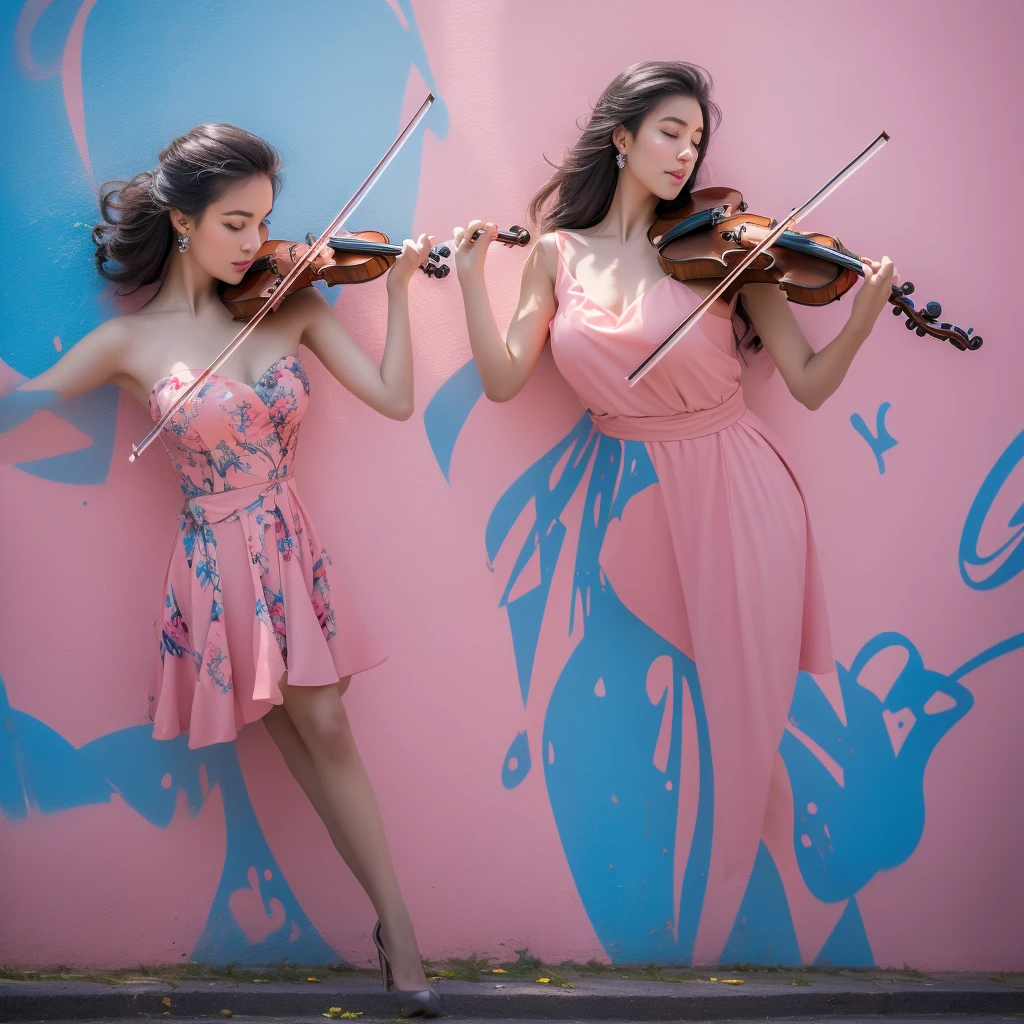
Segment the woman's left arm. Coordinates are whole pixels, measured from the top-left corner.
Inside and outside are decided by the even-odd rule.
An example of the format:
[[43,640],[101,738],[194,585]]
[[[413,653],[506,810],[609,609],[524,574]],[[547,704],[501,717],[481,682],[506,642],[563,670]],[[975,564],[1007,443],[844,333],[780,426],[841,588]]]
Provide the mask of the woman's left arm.
[[357,346],[331,307],[315,288],[304,289],[289,298],[287,308],[302,318],[301,343],[307,346],[339,382],[367,405],[392,419],[403,420],[410,418],[414,410],[413,385],[413,367],[407,286],[413,274],[426,258],[435,238],[423,234],[416,242],[405,240],[402,253],[389,271],[387,280],[388,314],[385,349],[379,366]]
[[741,291],[744,306],[756,331],[794,397],[810,409],[817,409],[838,389],[859,349],[869,335],[877,318],[885,306],[896,278],[894,266],[886,256],[881,261],[863,260],[864,279],[854,298],[849,319],[837,336],[819,351],[814,352],[793,315],[783,289],[769,284],[745,285]]

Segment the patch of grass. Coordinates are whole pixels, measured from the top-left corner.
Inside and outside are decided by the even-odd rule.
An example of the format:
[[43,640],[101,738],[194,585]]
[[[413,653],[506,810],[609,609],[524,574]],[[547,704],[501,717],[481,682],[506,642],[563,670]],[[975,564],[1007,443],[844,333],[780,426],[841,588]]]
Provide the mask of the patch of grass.
[[910,968],[908,964],[904,963],[902,971],[899,972],[901,977],[906,980],[933,980],[933,976],[925,972],[916,969]]
[[528,948],[516,950],[517,957],[516,961],[506,961],[497,965],[507,973],[500,975],[490,974],[491,968],[487,968],[487,977],[496,981],[536,981],[543,976],[549,979],[548,985],[556,986],[571,981],[560,970],[552,965],[545,964],[538,958],[531,955]]
[[439,977],[448,980],[480,981],[482,973],[490,970],[490,962],[485,958],[478,958],[475,954],[467,958],[454,958],[442,961],[433,961],[425,962],[424,967],[429,978]]
[[324,981],[365,976],[369,972],[358,971],[343,964],[311,967],[293,964],[286,960],[277,965],[253,966],[230,963],[220,968],[196,963],[169,966],[141,965],[136,969],[103,969],[71,968],[61,965],[36,971],[0,966],[0,980],[29,982],[38,981],[86,981],[100,984],[115,985],[145,982],[157,982],[175,986],[186,980],[205,980],[237,983],[264,982],[291,983],[307,983],[306,979],[312,975]]

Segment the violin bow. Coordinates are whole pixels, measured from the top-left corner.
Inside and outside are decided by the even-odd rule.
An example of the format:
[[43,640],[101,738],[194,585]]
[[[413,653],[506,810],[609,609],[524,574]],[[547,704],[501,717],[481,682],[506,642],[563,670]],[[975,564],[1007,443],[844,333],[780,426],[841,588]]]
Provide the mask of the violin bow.
[[129,462],[134,462],[158,436],[178,409],[197,394],[216,371],[247,338],[261,321],[281,303],[291,285],[318,257],[328,245],[332,235],[339,230],[365,197],[422,120],[436,98],[429,92],[424,101],[368,176],[320,236],[313,242],[256,313],[213,361],[169,407],[141,442],[133,444]]
[[745,254],[742,260],[724,277],[678,327],[627,376],[630,387],[635,386],[668,352],[711,307],[739,277],[761,254],[778,240],[786,231],[814,209],[832,192],[881,149],[889,140],[889,135],[883,131],[878,137],[801,206],[795,209],[764,238]]

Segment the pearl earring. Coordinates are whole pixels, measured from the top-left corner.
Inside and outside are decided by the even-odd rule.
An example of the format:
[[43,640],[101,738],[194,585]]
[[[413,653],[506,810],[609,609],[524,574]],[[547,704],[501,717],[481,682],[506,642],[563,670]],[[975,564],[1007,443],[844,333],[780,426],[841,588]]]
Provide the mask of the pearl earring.
[[617,166],[620,170],[624,168],[626,164],[626,158],[625,154],[619,152],[616,157],[616,162]]
[[190,235],[179,236],[178,243],[178,250],[181,254],[188,250],[190,243]]

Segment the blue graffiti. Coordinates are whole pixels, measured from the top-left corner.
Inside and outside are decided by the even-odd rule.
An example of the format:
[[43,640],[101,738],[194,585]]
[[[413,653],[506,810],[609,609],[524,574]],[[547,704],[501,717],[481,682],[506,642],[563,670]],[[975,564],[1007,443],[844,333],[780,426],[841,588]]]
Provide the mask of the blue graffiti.
[[483,386],[474,360],[470,360],[443,383],[424,411],[424,425],[431,448],[446,481],[450,483],[450,467],[456,441],[470,414],[483,393]]
[[[171,741],[153,741],[150,726],[131,727],[105,735],[77,749],[40,720],[11,707],[0,677],[0,814],[17,821],[26,819],[31,808],[45,814],[108,802],[115,792],[149,823],[165,829],[171,824],[180,789],[185,792],[189,816],[196,817],[213,787],[220,787],[228,842],[222,874],[202,933],[190,957],[206,964],[264,964],[289,958],[292,962],[312,964],[334,963],[339,958],[314,927],[295,898],[264,837],[249,798],[234,744],[221,744],[190,751],[183,736]],[[254,867],[265,914],[272,920],[276,903],[283,911],[282,923],[258,943],[250,943],[231,910],[229,900],[236,891],[249,889]],[[167,775],[172,785],[163,785]]]
[[[687,963],[692,956],[710,862],[714,791],[708,731],[696,669],[689,658],[638,619],[621,603],[599,565],[599,554],[611,519],[619,518],[630,498],[657,481],[644,444],[605,439],[585,415],[567,436],[516,480],[497,503],[485,528],[485,550],[493,561],[524,510],[532,506],[535,518],[516,557],[500,601],[508,616],[522,700],[527,703],[540,629],[549,599],[554,571],[567,534],[560,517],[583,481],[589,476],[570,599],[570,631],[579,605],[583,635],[560,674],[546,710],[542,739],[545,778],[561,840],[580,896],[604,948],[615,962]],[[697,723],[697,754],[701,766],[696,829],[685,868],[680,904],[675,906],[674,881],[684,685],[688,688]],[[476,396],[466,397],[470,370],[463,366],[459,387],[442,387],[424,413],[425,428],[440,465],[449,466],[454,443]],[[501,771],[505,787],[517,784],[529,769],[527,734],[519,733],[509,750]],[[673,681],[656,705],[648,699],[644,681],[653,662],[668,657]],[[667,712],[670,716],[670,743],[664,767],[654,764],[655,747]],[[539,567],[539,583],[515,598],[510,596],[535,558]],[[518,773],[509,774],[508,758],[515,755]]]
[[[864,645],[849,669],[837,663],[846,721],[845,726],[811,676],[800,673],[789,717],[796,729],[815,743],[842,771],[842,782],[836,779],[819,757],[792,733],[787,731],[779,747],[791,776],[795,811],[794,840],[798,864],[809,890],[822,901],[833,902],[853,896],[879,871],[903,863],[918,845],[924,826],[923,772],[938,742],[973,706],[973,695],[956,680],[925,668],[918,650],[904,635],[884,632]],[[883,701],[858,682],[858,676],[873,657],[895,647],[906,654],[906,663]],[[947,697],[943,710],[925,710],[939,693]],[[894,743],[889,728],[899,736]]]
[[[583,634],[557,678],[545,716],[540,753],[559,836],[579,893],[600,941],[613,962],[690,962],[704,898],[713,823],[713,770],[699,681],[693,662],[624,608],[598,564],[607,526],[633,496],[657,481],[644,445],[597,436],[586,417],[510,486],[496,504],[485,530],[486,551],[492,562],[524,510],[531,506],[536,516],[511,568],[501,601],[507,612],[523,704],[527,704],[537,644],[566,530],[560,517],[581,484],[588,480],[570,599],[571,615],[583,614]],[[958,680],[967,672],[1024,644],[1024,639],[1009,638],[947,676],[926,669],[914,644],[899,634],[887,632],[866,643],[849,669],[837,664],[846,717],[845,727],[811,676],[799,673],[790,715],[793,728],[779,744],[792,784],[795,810],[794,844],[801,876],[817,899],[848,903],[815,962],[865,967],[874,961],[855,895],[877,872],[903,863],[919,844],[924,822],[923,775],[934,747],[971,708],[974,698]],[[722,960],[795,965],[802,962],[783,885],[769,850],[762,844]],[[679,801],[683,686],[692,700],[696,718],[700,792],[679,906],[673,907],[673,866]],[[442,468],[449,467],[455,442],[478,395],[465,386],[472,376],[467,365],[457,386],[442,386],[424,415],[427,436]],[[859,675],[873,656],[894,647],[904,651],[907,663],[883,701],[860,683]],[[529,769],[527,735],[519,732],[501,770],[506,788],[517,784]],[[673,682],[656,705],[649,701],[644,684],[650,666],[661,656],[671,660]],[[654,765],[655,741],[671,707],[670,744],[665,771]],[[513,599],[509,597],[535,558],[539,566],[539,583]],[[798,734],[817,746],[843,772],[840,783]],[[510,776],[507,759],[514,755],[520,775]]]
[[[981,533],[998,496],[1013,472],[1024,458],[1024,432],[1021,432],[1010,444],[997,460],[980,487],[966,519],[959,547],[959,563],[961,576],[965,584],[975,590],[989,590],[997,588],[1015,577],[1024,567],[1024,545],[1020,542],[1024,536],[1024,503],[1019,506],[1007,522],[1007,529],[1014,531],[996,550],[984,556],[978,550]],[[986,577],[975,579],[968,572],[969,567],[982,567],[993,565]]]
[[899,443],[889,432],[885,422],[886,415],[891,407],[890,403],[884,401],[876,412],[876,431],[873,435],[864,420],[858,413],[851,414],[850,421],[854,428],[866,441],[874,454],[880,475],[885,473],[884,453]]
[[526,730],[516,735],[509,747],[502,768],[502,783],[506,789],[512,789],[519,785],[527,776],[532,766],[532,762]]
[[[925,821],[923,778],[928,759],[939,741],[973,707],[973,696],[959,683],[963,677],[998,658],[1024,647],[1024,632],[997,643],[947,675],[928,670],[914,644],[898,633],[879,634],[863,647],[848,671],[837,664],[847,722],[845,728],[810,676],[800,674],[790,718],[842,771],[842,782],[793,734],[787,733],[780,746],[791,779],[794,801],[794,845],[801,874],[811,893],[825,902],[848,901],[845,910],[814,962],[818,965],[871,966],[873,959],[855,895],[879,871],[902,865],[917,848]],[[800,963],[789,910],[774,861],[762,844],[735,926],[722,955],[725,962],[795,965]],[[870,659],[891,649],[901,651],[907,660],[883,701],[858,683]]]
[[803,963],[783,883],[773,859],[763,841],[759,846],[753,869],[734,925],[721,956],[722,963],[754,963],[778,966],[798,966]]
[[[759,847],[753,870],[732,930],[721,955],[722,963],[749,963],[770,966],[800,966],[804,963],[781,877],[767,847],[762,843]],[[814,961],[815,966],[869,967],[874,965],[874,958],[856,899],[851,898]]]
[[[526,705],[540,630],[549,595],[555,567],[565,538],[566,530],[559,517],[578,486],[587,468],[594,443],[589,418],[584,416],[568,436],[514,483],[499,500],[490,517],[485,532],[485,542],[488,558],[492,561],[524,509],[532,502],[536,502],[536,519],[519,552],[499,604],[507,609],[522,699]],[[534,558],[538,557],[541,583],[513,600],[510,595],[524,570]],[[567,465],[552,488],[549,482],[554,469],[568,451]]]
[[[559,517],[590,470],[570,597],[570,633],[578,610],[582,617],[582,635],[556,681],[545,715],[542,740],[545,779],[560,837],[576,886],[600,941],[614,962],[688,963],[692,956],[710,861],[713,790],[709,739],[697,674],[691,660],[636,617],[621,603],[599,565],[599,556],[610,521],[621,516],[628,500],[657,480],[643,444],[603,438],[584,415],[571,433],[511,485],[495,507],[484,532],[488,555],[492,560],[524,508],[531,504],[537,516],[512,568],[502,602],[507,609],[524,704],[527,700],[538,636],[555,568],[567,532]],[[680,906],[674,900],[676,825],[680,777],[683,687],[687,686],[696,713],[698,756],[701,764],[697,827],[686,865]],[[672,683],[656,705],[648,699],[644,682],[653,663],[662,657],[670,660]],[[540,565],[540,583],[513,601],[507,598],[536,552]],[[655,763],[655,749],[666,713],[670,716],[669,747],[663,767]]]
[[[432,77],[410,0],[398,0],[399,14],[386,2],[294,6],[283,19],[280,6],[269,0],[198,0],[189,4],[155,4],[142,0],[97,4],[88,14],[82,54],[82,94],[86,113],[88,154],[96,181],[128,177],[155,164],[157,153],[173,137],[206,120],[231,121],[261,135],[280,148],[285,158],[286,185],[272,217],[276,237],[301,238],[327,221],[378,160],[397,132],[407,82],[414,67],[432,89]],[[57,361],[56,336],[65,351],[114,312],[106,285],[95,272],[90,232],[97,215],[95,195],[69,123],[60,77],[30,77],[11,59],[0,62],[0,135],[19,144],[5,146],[1,168],[0,213],[7,232],[38,257],[19,264],[18,286],[0,293],[0,319],[11,328],[0,337],[0,359],[25,376],[34,377]],[[59,482],[100,484],[106,479],[114,447],[118,390],[108,386],[53,409],[93,441],[83,449],[19,466],[28,473]],[[423,131],[414,135],[358,211],[350,227],[371,226],[401,237],[410,235],[419,182]],[[56,73],[80,3],[57,0],[43,10],[28,41],[34,65]],[[274,79],[272,103],[264,87],[239,87],[239,61],[224,57],[227,38],[235,55],[259,53],[265,66],[289,69]],[[339,53],[351,81],[374,82],[356,101],[329,76]],[[0,36],[12,54],[20,3],[0,4]],[[435,102],[423,126],[443,138],[449,129],[444,101]],[[182,75],[182,67],[202,70]]]

